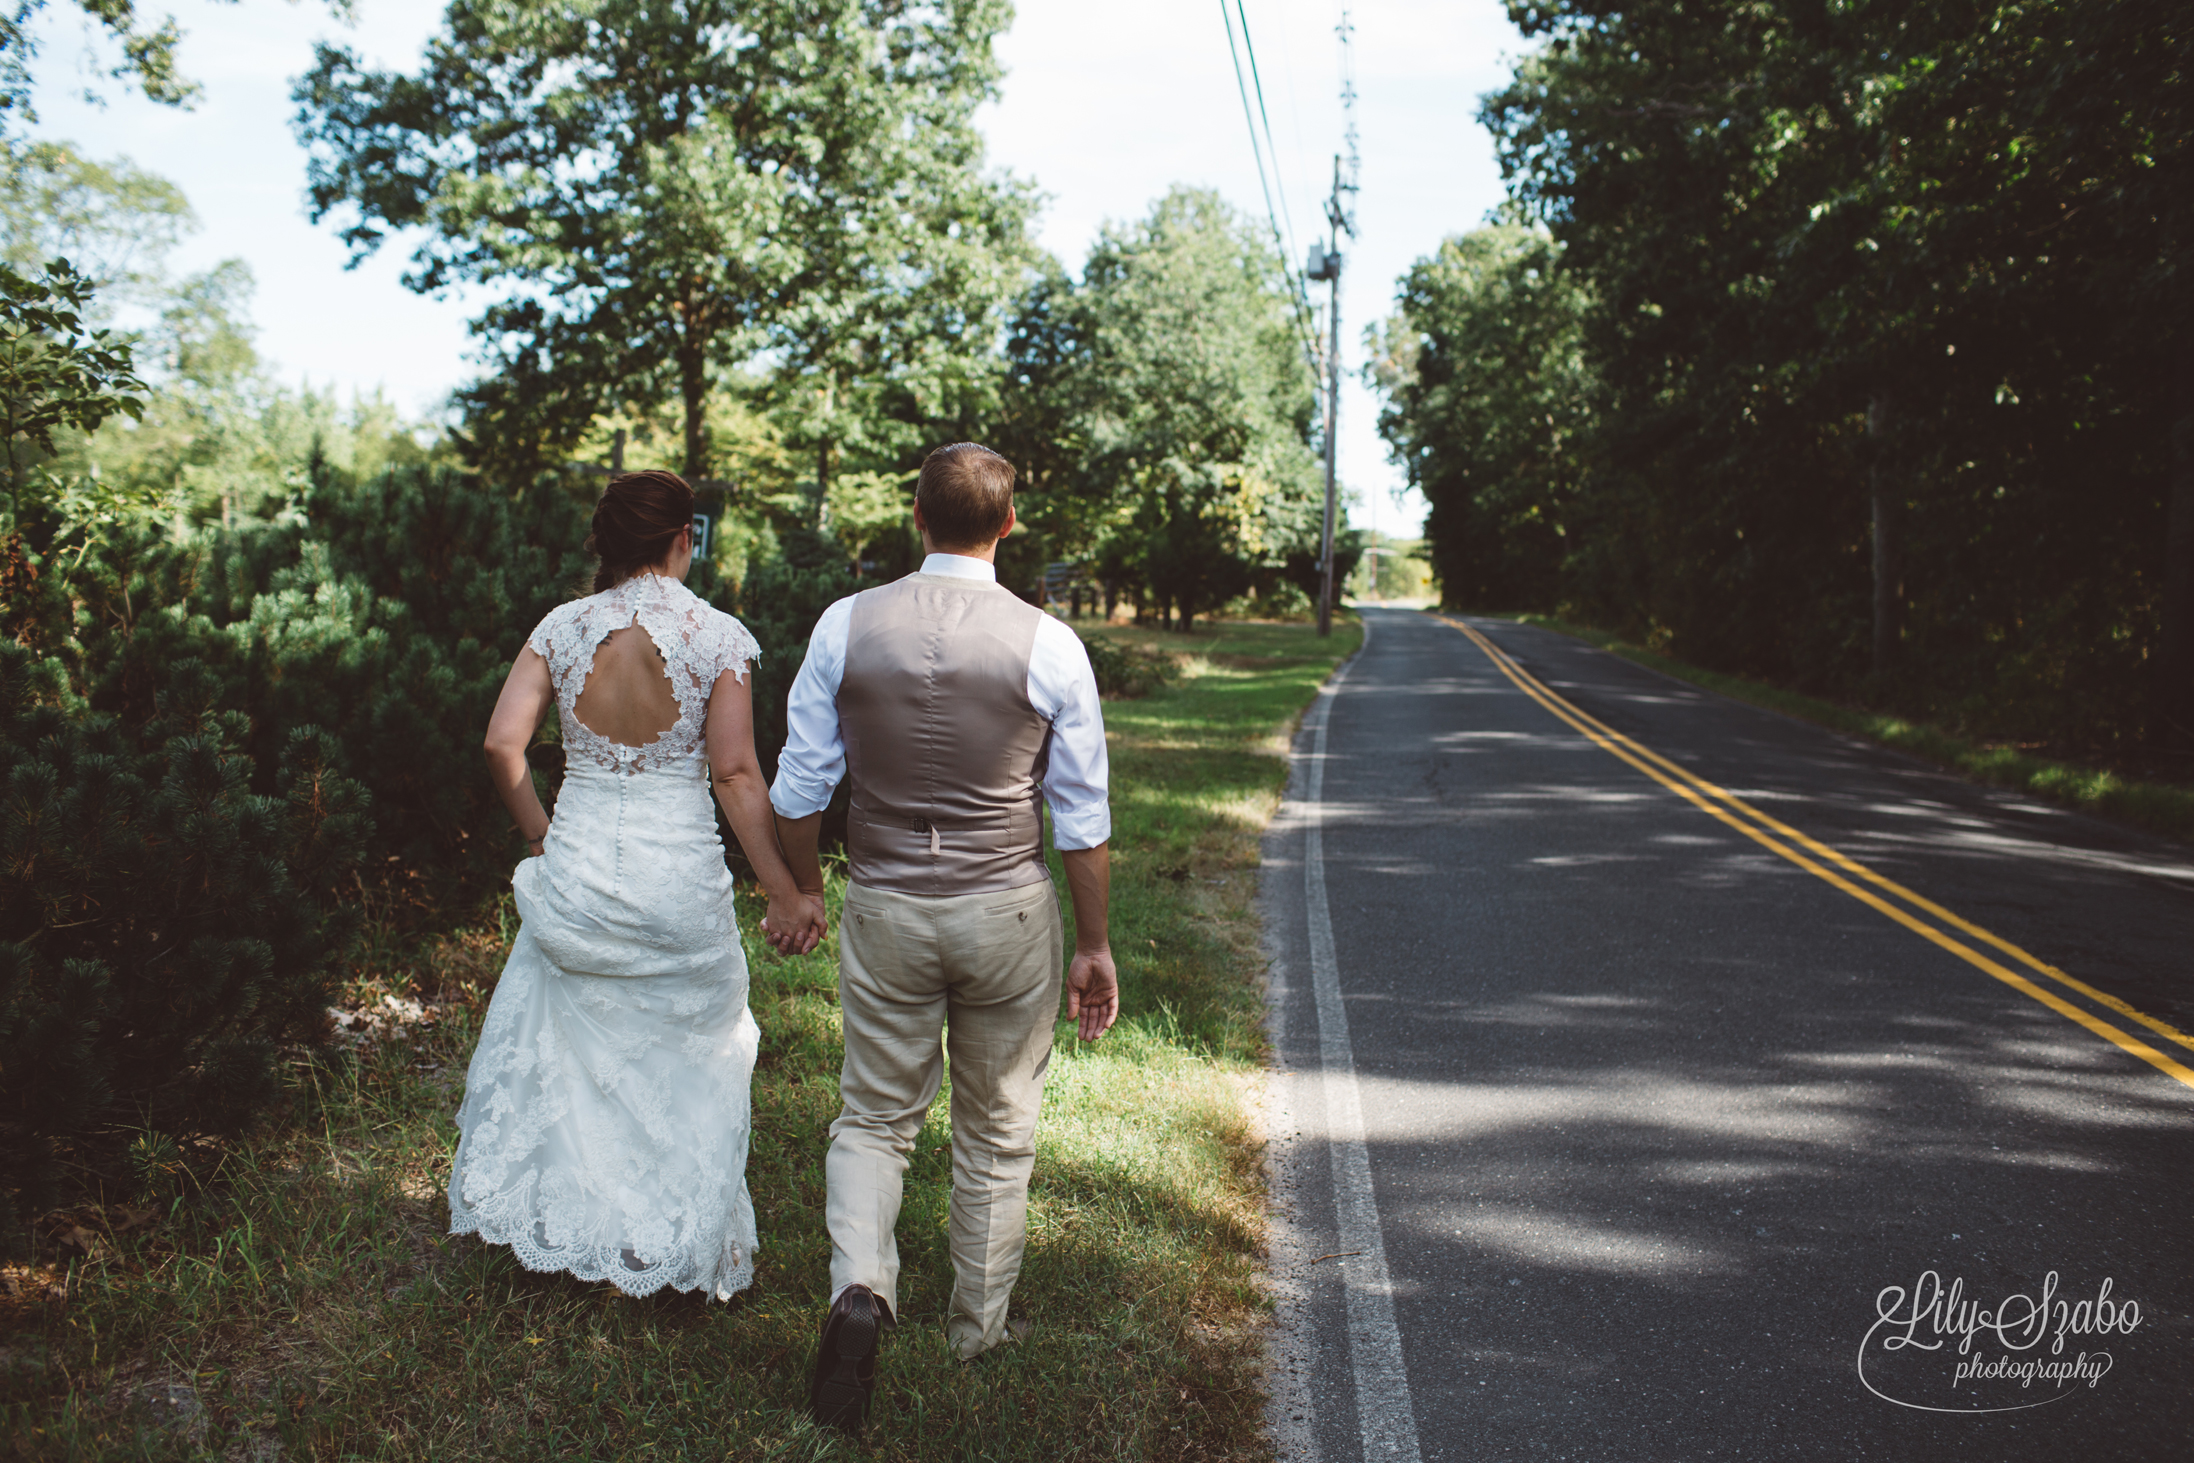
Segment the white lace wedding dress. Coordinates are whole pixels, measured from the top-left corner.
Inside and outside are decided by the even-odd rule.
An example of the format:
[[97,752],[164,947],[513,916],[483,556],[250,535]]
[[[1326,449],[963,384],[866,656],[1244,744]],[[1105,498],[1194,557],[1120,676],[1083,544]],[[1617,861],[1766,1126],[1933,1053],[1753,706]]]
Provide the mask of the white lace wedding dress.
[[[527,643],[547,660],[556,693],[567,764],[544,854],[521,862],[512,879],[521,925],[470,1063],[449,1190],[452,1230],[510,1246],[527,1268],[606,1281],[635,1297],[668,1287],[726,1298],[750,1284],[757,1237],[745,1176],[750,1126],[749,1086],[759,1035],[747,1007],[749,977],[734,919],[733,888],[714,818],[702,735],[709,694],[722,671],[744,674],[759,650],[746,629],[669,578],[643,575],[548,614]],[[590,732],[573,710],[603,639],[637,621],[666,662],[680,713],[677,723],[646,747],[627,747]]]

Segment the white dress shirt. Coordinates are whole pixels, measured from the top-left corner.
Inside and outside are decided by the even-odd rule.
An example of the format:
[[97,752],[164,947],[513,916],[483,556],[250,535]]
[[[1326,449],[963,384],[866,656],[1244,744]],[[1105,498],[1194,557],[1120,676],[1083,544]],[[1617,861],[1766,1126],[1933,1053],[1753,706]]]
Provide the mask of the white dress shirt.
[[[1109,764],[1098,689],[1084,646],[1069,625],[1046,614],[1037,629],[1027,674],[1027,695],[1032,708],[1051,725],[1049,759],[1042,791],[1052,815],[1054,846],[1063,851],[1094,848],[1110,840]],[[845,668],[853,600],[850,596],[831,605],[817,621],[805,659],[790,692],[787,713],[788,735],[770,797],[775,811],[788,818],[801,818],[824,809],[845,771],[845,750],[836,701]],[[960,555],[930,553],[923,562],[921,573],[995,583],[995,568],[988,561]]]

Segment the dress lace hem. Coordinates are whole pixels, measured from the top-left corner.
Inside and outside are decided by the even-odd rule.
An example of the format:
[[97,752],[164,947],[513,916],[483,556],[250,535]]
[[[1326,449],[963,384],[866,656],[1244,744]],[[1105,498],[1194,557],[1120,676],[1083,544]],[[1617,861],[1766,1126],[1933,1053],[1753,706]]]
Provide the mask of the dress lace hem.
[[[536,1273],[568,1273],[584,1281],[606,1281],[628,1297],[641,1298],[667,1288],[684,1293],[707,1291],[714,1300],[726,1301],[751,1286],[754,1276],[753,1257],[728,1240],[713,1257],[681,1252],[658,1262],[635,1265],[633,1251],[621,1245],[590,1244],[548,1245],[540,1237],[541,1219],[528,1201],[530,1183],[472,1206],[451,1205],[450,1235],[475,1234],[485,1243],[507,1246],[526,1270]],[[751,1202],[741,1187],[737,1209],[751,1229]]]

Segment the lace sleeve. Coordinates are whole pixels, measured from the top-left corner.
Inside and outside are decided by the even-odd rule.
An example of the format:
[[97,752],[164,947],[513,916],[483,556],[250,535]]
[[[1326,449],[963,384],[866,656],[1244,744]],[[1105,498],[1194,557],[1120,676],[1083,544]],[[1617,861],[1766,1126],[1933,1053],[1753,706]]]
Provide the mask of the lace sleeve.
[[529,635],[525,645],[550,662],[552,671],[556,669],[557,633],[571,617],[575,604],[564,604],[550,611]]
[[709,609],[705,613],[697,630],[695,648],[708,668],[711,681],[728,670],[744,681],[752,664],[759,659],[760,649],[754,637],[739,620],[720,611]]

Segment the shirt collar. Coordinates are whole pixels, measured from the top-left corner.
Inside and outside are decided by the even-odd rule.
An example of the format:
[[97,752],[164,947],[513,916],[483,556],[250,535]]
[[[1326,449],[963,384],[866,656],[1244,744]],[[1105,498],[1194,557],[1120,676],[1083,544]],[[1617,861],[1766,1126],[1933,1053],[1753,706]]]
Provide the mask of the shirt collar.
[[945,553],[930,553],[925,557],[920,572],[926,574],[996,583],[995,565],[984,560],[967,556]]

